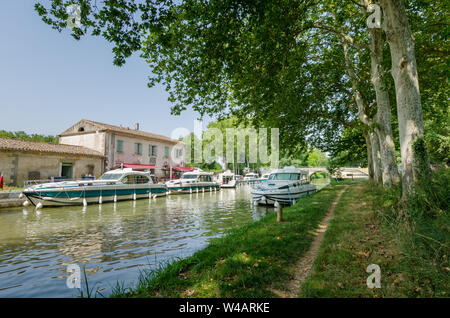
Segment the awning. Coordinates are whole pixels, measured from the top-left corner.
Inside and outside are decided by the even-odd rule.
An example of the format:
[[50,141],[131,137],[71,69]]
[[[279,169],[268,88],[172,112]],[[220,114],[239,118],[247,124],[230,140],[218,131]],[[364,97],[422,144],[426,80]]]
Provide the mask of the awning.
[[172,170],[184,172],[189,171],[193,171],[194,169],[194,167],[187,167],[175,166],[171,168],[173,169]]
[[140,169],[160,169],[157,166],[153,165],[135,164],[123,163],[123,167],[125,168]]

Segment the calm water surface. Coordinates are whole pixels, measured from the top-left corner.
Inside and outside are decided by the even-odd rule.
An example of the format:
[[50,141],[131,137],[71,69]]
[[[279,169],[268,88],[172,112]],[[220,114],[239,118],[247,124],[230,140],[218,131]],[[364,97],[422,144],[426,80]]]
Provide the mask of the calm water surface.
[[146,199],[81,207],[46,208],[36,212],[32,207],[4,210],[0,211],[0,297],[76,297],[80,295],[80,289],[69,289],[65,284],[70,273],[66,271],[69,264],[78,264],[81,268],[85,267],[90,288],[101,289],[103,295],[108,296],[117,282],[123,282],[127,288],[138,278],[139,270],[152,268],[178,257],[185,257],[208,245],[209,239],[221,236],[226,230],[260,218],[268,213],[274,213],[274,207],[252,206],[249,186],[242,186],[237,189],[224,189],[219,192],[176,195],[149,200]]

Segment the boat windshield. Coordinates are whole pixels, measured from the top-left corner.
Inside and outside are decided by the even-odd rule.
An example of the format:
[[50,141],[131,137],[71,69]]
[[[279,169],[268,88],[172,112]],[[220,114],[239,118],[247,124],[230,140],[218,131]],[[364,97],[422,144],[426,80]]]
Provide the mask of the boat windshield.
[[269,176],[269,180],[299,180],[300,178],[300,174],[296,173],[274,173],[276,174],[272,174]]
[[184,175],[183,174],[182,179],[195,179],[199,176],[195,175]]
[[124,174],[114,173],[106,173],[102,175],[99,179],[100,180],[119,180],[123,175]]

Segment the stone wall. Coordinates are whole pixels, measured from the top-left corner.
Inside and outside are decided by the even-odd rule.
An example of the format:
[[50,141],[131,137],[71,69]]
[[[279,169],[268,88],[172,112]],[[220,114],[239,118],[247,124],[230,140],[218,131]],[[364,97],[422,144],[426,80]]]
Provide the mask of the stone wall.
[[61,167],[62,163],[72,163],[73,167],[73,179],[81,179],[82,175],[88,174],[92,169],[95,177],[99,177],[103,172],[103,158],[97,157],[74,156],[42,153],[16,152],[0,151],[0,173],[3,173],[5,184],[12,186],[23,186],[26,180],[35,179],[45,180],[54,177],[59,177],[61,174]]

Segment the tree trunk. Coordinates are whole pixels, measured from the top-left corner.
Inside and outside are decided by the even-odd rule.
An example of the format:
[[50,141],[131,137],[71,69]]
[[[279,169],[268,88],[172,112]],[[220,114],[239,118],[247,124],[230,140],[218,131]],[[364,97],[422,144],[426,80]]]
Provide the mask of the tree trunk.
[[369,132],[370,139],[372,148],[372,156],[374,175],[374,184],[382,184],[382,180],[381,159],[381,155],[380,148],[379,137],[376,131],[372,132]]
[[391,121],[389,94],[383,79],[385,72],[382,64],[383,60],[383,45],[382,32],[380,29],[370,28],[371,40],[371,79],[376,95],[377,112],[374,119],[376,124],[375,128],[379,141],[381,160],[381,175],[383,186],[390,186],[399,182],[399,175],[396,162],[395,147],[392,130]]
[[368,132],[364,132],[364,137],[366,141],[367,155],[368,166],[369,182],[374,183],[374,171],[373,164],[372,147],[370,139],[369,134]]
[[383,11],[383,30],[385,31],[390,48],[392,63],[392,74],[395,84],[399,127],[400,143],[402,162],[402,177],[403,197],[405,198],[407,193],[412,193],[417,178],[414,171],[414,166],[418,164],[413,151],[413,144],[418,138],[424,134],[424,129],[418,77],[415,55],[414,44],[409,27],[404,2],[403,0],[381,0],[381,4]]

